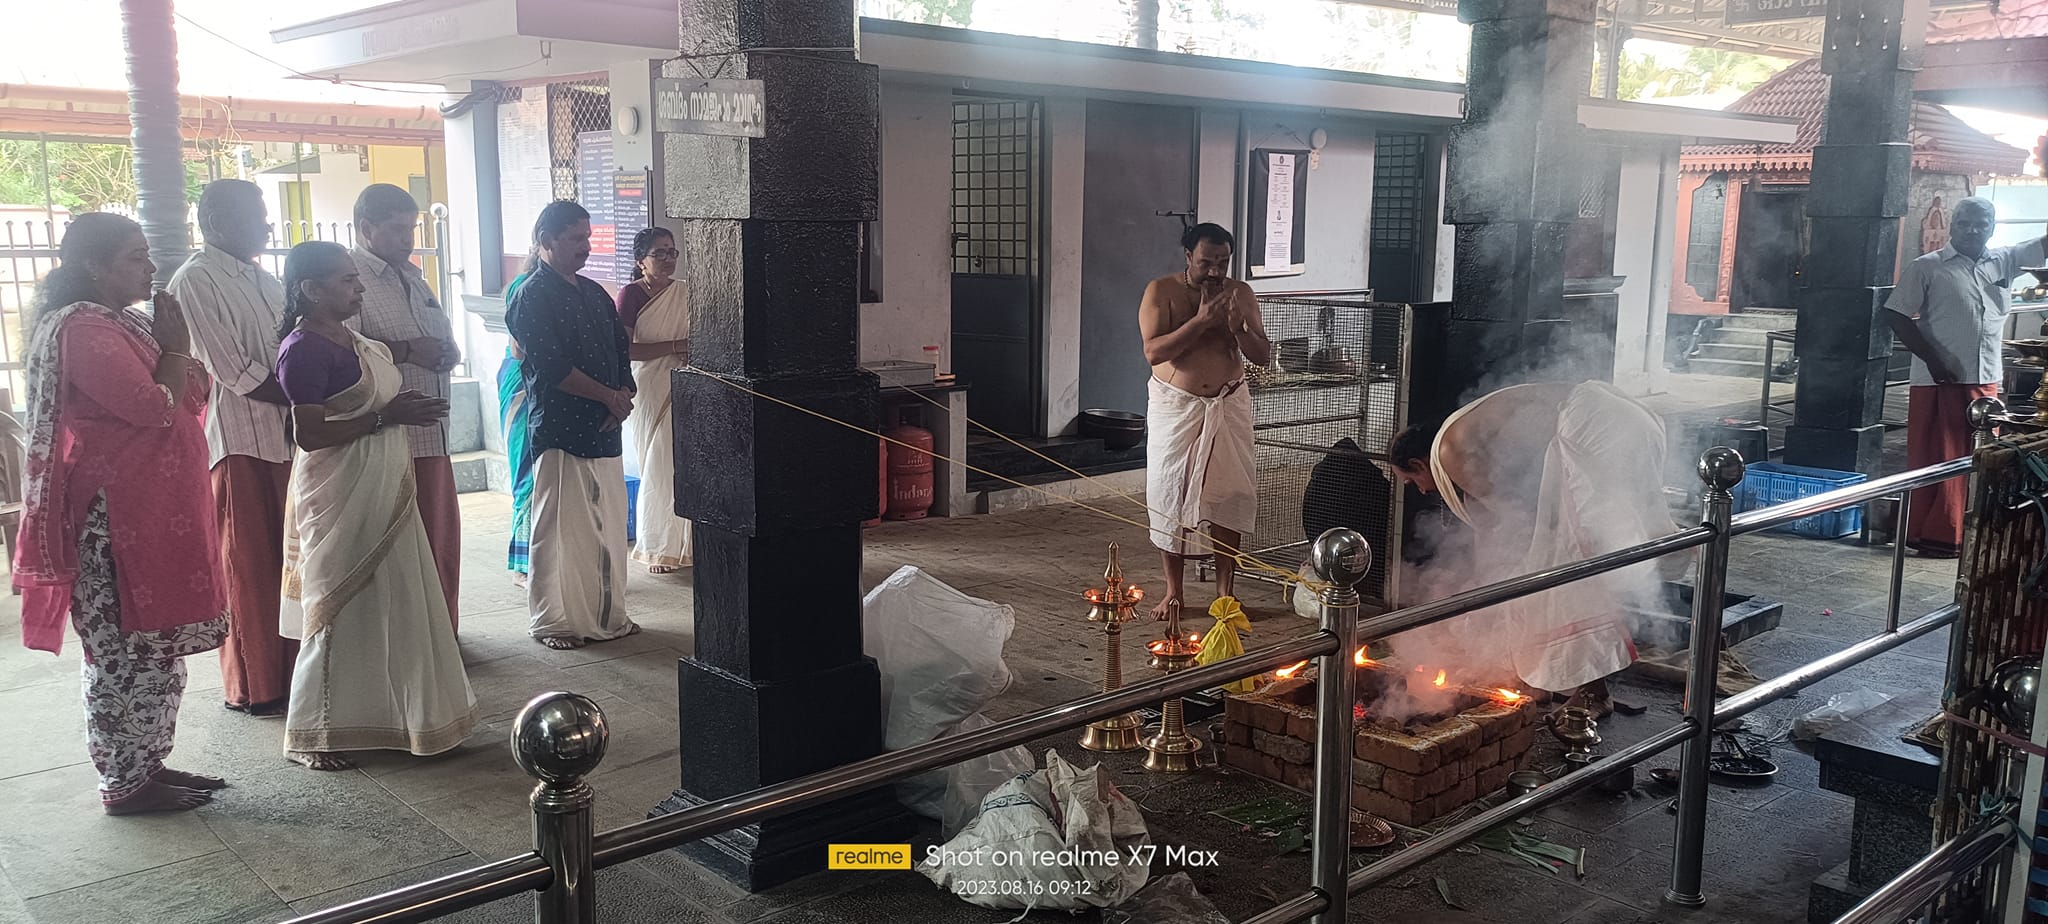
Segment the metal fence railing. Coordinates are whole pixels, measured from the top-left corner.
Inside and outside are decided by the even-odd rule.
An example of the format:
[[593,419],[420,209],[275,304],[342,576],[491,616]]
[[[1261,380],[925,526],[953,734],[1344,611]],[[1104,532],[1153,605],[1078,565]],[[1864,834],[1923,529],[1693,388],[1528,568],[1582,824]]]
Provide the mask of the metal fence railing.
[[[59,247],[68,222],[42,220],[0,221],[0,378],[12,395],[26,394],[19,379],[23,358],[22,313],[30,304],[39,281],[59,264]],[[436,203],[421,213],[416,233],[415,259],[443,304],[448,304],[450,264],[447,243],[448,226],[446,205]],[[271,242],[256,258],[267,271],[281,277],[284,260],[293,245],[313,240],[330,241],[347,246],[354,245],[354,229],[350,223],[301,221],[274,224]],[[195,248],[202,239],[197,227],[188,229]]]
[[[1734,516],[1731,491],[1744,477],[1744,463],[1734,451],[1718,447],[1702,455],[1698,470],[1706,488],[1702,525],[1616,551],[1360,621],[1358,586],[1372,555],[1357,531],[1332,530],[1313,543],[1312,562],[1329,587],[1321,595],[1320,630],[1232,658],[1084,698],[1010,720],[600,833],[592,828],[593,791],[584,780],[602,759],[607,734],[601,709],[587,699],[568,693],[546,693],[529,703],[515,722],[512,748],[520,766],[541,781],[532,795],[536,831],[534,851],[292,919],[291,924],[393,924],[426,921],[520,893],[535,892],[538,924],[591,924],[595,919],[595,870],[643,857],[713,834],[789,813],[1098,720],[1310,658],[1319,659],[1310,886],[1244,923],[1344,922],[1349,895],[1400,876],[1498,827],[1563,799],[1615,771],[1679,747],[1680,786],[1667,900],[1686,907],[1702,905],[1711,731],[1764,705],[1953,623],[1960,609],[1954,602],[1886,630],[1717,703],[1715,690],[1729,545],[1734,537],[1974,474],[1972,459],[1960,459]],[[1386,858],[1352,871],[1349,861],[1354,646],[1693,548],[1699,553],[1683,720],[1643,740],[1480,813]],[[1954,870],[1995,859],[2000,848],[1984,835],[1948,845],[1844,919],[1864,924],[1896,921],[1946,888]],[[1981,399],[1971,407],[1981,446],[2000,407],[1995,399]]]

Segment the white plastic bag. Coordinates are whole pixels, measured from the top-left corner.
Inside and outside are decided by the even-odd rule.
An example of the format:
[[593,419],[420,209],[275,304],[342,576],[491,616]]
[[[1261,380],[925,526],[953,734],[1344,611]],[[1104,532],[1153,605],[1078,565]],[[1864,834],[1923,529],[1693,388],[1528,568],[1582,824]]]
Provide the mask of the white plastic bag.
[[[915,746],[945,735],[986,727],[990,722],[977,711],[1006,688],[1012,678],[1001,653],[1015,626],[1012,607],[968,596],[912,566],[904,566],[868,594],[863,605],[864,648],[881,669],[885,747],[894,750]],[[967,823],[983,795],[1012,776],[1036,768],[1027,750],[1017,747],[916,776],[898,785],[898,797],[916,813],[941,821],[948,837]]]
[[1077,769],[1048,749],[1045,768],[1004,783],[982,801],[978,816],[957,836],[930,851],[917,868],[934,883],[978,906],[1000,909],[1036,908],[1075,911],[1119,905],[1144,886],[1149,876],[1150,839],[1139,809],[1095,767]]
[[[1036,765],[1028,750],[1021,746],[1016,746],[910,778],[897,785],[898,798],[913,812],[942,822],[943,836],[950,838],[960,832],[974,817],[983,798],[999,786],[1036,769]],[[994,724],[978,711],[940,737],[978,730]]]
[[1800,740],[1815,740],[1829,731],[1889,702],[1892,698],[1889,694],[1867,689],[1836,694],[1825,704],[1794,720],[1790,735]]
[[927,742],[956,726],[1006,689],[1012,678],[1001,653],[1015,626],[1013,608],[965,595],[913,566],[904,566],[869,593],[863,603],[864,649],[880,666],[885,726],[883,747],[894,751]]

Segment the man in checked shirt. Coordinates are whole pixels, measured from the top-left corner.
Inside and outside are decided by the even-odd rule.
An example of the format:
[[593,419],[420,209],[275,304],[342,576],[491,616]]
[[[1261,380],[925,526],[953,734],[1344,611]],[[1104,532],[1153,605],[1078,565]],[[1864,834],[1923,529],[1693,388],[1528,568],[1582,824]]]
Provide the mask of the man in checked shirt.
[[[360,193],[354,208],[356,246],[352,249],[364,290],[362,312],[354,322],[359,332],[388,346],[403,375],[403,388],[446,400],[450,397],[450,371],[461,359],[448,314],[430,290],[421,271],[411,263],[420,208],[408,191],[390,184],[374,184]],[[418,505],[452,620],[459,624],[460,515],[444,420],[431,426],[405,428],[414,460]]]

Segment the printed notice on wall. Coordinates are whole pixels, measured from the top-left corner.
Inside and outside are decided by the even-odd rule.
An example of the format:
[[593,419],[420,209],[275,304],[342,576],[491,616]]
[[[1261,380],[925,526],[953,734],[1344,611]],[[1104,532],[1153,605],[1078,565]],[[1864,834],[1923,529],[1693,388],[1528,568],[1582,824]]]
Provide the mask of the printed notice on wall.
[[1305,221],[1303,210],[1306,199],[1306,172],[1299,169],[1308,152],[1258,149],[1251,153],[1251,200],[1244,245],[1247,274],[1253,278],[1298,275],[1305,273]]
[[1268,268],[1292,265],[1293,217],[1293,194],[1294,155],[1271,152],[1268,156],[1268,177],[1264,266]]
[[523,258],[531,245],[532,225],[539,212],[553,197],[549,135],[549,114],[544,86],[521,89],[519,99],[502,103],[498,108],[498,126],[501,215],[505,255]]

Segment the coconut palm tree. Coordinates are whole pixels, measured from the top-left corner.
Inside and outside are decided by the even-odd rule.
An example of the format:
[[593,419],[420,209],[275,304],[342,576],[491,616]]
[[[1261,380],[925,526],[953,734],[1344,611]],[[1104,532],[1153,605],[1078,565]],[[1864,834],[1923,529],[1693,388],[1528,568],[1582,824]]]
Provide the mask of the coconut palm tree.
[[166,282],[190,252],[190,243],[185,219],[186,181],[181,140],[176,39],[173,0],[121,0],[122,21],[129,85],[131,135],[139,217],[161,282]]

